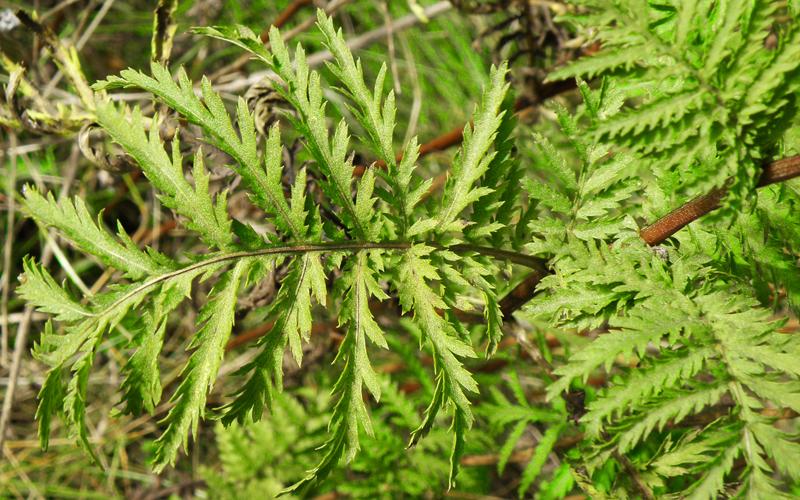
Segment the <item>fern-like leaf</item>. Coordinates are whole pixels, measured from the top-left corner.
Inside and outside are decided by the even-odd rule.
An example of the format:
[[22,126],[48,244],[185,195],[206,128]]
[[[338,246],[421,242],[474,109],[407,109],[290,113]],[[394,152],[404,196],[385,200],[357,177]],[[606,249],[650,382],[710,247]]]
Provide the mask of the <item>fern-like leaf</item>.
[[186,447],[189,432],[196,436],[198,421],[203,417],[206,395],[213,386],[234,321],[234,310],[238,291],[247,272],[248,261],[241,261],[221,278],[209,295],[209,302],[201,311],[198,322],[201,326],[189,346],[195,349],[183,371],[183,379],[172,398],[175,405],[164,420],[168,427],[156,443],[154,462],[155,471],[159,471],[169,464],[174,463],[178,450],[181,446]]

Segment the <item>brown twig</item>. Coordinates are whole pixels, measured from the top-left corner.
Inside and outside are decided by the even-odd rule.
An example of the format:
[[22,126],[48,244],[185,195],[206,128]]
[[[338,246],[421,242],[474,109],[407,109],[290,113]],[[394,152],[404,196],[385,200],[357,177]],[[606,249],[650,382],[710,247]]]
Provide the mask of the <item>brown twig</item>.
[[541,280],[548,272],[536,272],[532,273],[503,297],[499,303],[500,308],[505,318],[510,317],[514,312],[520,308],[533,297],[536,287]]
[[[488,454],[470,455],[463,456],[459,464],[466,467],[488,466],[497,464],[500,459],[499,454],[493,453]],[[529,462],[536,448],[537,447],[530,447],[516,451],[509,457],[508,462],[522,464]],[[579,433],[573,435],[567,436],[559,440],[553,447],[557,450],[570,448],[579,442],[583,439],[583,435]]]
[[[557,82],[551,82],[543,85],[535,101],[520,98],[515,101],[514,110],[518,114],[541,104],[548,99],[575,88],[575,81],[561,81]],[[443,151],[460,144],[463,140],[463,132],[466,124],[454,128],[447,132],[419,146],[419,158],[423,157],[433,153]],[[446,179],[446,172],[434,179],[431,191],[435,191],[434,187],[441,187]],[[364,165],[358,165],[353,172],[353,176],[361,176],[368,167]],[[386,164],[381,159],[372,164],[379,168],[385,168]],[[404,156],[400,152],[396,157],[396,161],[400,162]]]
[[[281,28],[300,10],[304,7],[309,6],[313,4],[313,0],[293,0],[290,4],[286,6],[282,12],[277,16],[271,25],[277,28]],[[269,26],[268,28],[264,29],[260,35],[261,40],[266,43],[268,41],[270,28]]]
[[[690,223],[718,208],[725,193],[725,189],[716,189],[711,192],[690,201],[649,225],[641,230],[640,235],[645,242],[651,246],[658,245]],[[766,165],[757,186],[761,187],[785,181],[800,176],[800,154],[776,161]],[[521,307],[533,297],[538,279],[532,275],[512,290],[504,299],[508,299],[503,310],[504,315],[510,315]]]
[[[718,208],[727,191],[725,187],[715,189],[684,204],[641,230],[640,235],[647,244],[653,246],[661,243],[681,229],[690,223]],[[765,166],[757,187],[761,187],[780,182],[800,176],[800,155],[773,162]]]
[[[2,280],[0,284],[2,296],[0,300],[0,313],[3,319],[0,325],[0,366],[5,367],[8,362],[8,351],[10,336],[8,318],[9,314],[8,305],[10,295],[11,279],[11,271],[16,214],[15,199],[17,163],[17,156],[13,151],[10,155],[9,170],[7,176],[7,197],[8,201],[6,234],[3,251],[3,269]],[[17,143],[16,134],[12,131],[8,133],[10,150],[15,150]]]
[[641,494],[645,500],[653,500],[655,497],[650,489],[640,476],[639,472],[626,456],[623,455],[616,450],[613,453],[614,458],[620,463],[622,464],[629,477]]
[[228,352],[250,342],[258,339],[270,332],[274,325],[274,321],[270,321],[239,333],[231,338],[226,345],[225,351]]
[[[313,5],[313,0],[294,0],[278,15],[273,23],[262,31],[260,35],[260,40],[269,48],[269,34],[272,27],[279,28],[283,27],[291,18],[305,6]],[[218,70],[211,75],[211,80],[216,80],[218,77],[232,73],[242,68],[251,58],[250,53],[245,53],[231,63]],[[316,17],[311,16],[295,28],[288,32],[283,34],[283,39],[287,42],[292,38],[305,31],[314,24]],[[337,0],[330,3],[325,10],[326,14],[330,15],[343,6],[349,0]]]

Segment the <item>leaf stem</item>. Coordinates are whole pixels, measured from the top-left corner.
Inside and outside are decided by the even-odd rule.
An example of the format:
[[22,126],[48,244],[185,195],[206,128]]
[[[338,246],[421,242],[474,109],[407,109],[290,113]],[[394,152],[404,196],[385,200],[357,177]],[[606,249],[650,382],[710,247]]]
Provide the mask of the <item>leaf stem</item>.
[[[317,252],[334,252],[338,251],[353,252],[376,249],[387,250],[406,250],[417,244],[426,244],[438,250],[450,250],[458,253],[463,252],[473,252],[499,259],[507,260],[539,271],[544,269],[544,262],[538,258],[512,251],[467,244],[459,244],[448,246],[423,242],[367,242],[352,241],[348,242],[326,242],[320,243],[273,246],[251,251],[242,251],[220,254],[210,258],[152,278],[144,282],[119,298],[103,310],[108,310],[113,308],[145,290],[183,274],[216,264],[271,255],[290,255]],[[92,316],[100,316],[103,312],[97,312]]]
[[449,246],[430,245],[441,250],[447,249],[458,253],[463,252],[474,252],[500,260],[507,260],[516,264],[522,265],[541,273],[546,273],[545,262],[540,258],[512,251],[470,244],[457,244]]

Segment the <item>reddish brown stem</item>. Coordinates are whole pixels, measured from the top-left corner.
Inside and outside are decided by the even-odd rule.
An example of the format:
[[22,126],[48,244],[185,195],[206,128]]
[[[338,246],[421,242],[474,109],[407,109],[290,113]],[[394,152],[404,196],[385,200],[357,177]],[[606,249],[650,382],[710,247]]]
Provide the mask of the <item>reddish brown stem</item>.
[[[690,223],[718,208],[726,193],[726,188],[717,188],[706,194],[698,197],[688,202],[641,230],[640,235],[647,244],[653,246],[661,243],[681,229]],[[800,155],[773,162],[765,166],[758,185],[760,187],[780,182],[800,176]]]
[[508,318],[517,310],[520,308],[533,297],[536,287],[540,281],[547,273],[545,272],[534,272],[527,277],[500,300],[499,305],[504,317]]
[[[575,88],[575,83],[572,81],[562,81],[543,84],[539,90],[536,99],[532,101],[527,99],[520,98],[515,101],[514,106],[515,113],[519,113],[524,110],[534,107],[540,104],[545,100]],[[446,150],[463,142],[463,132],[466,124],[454,128],[447,132],[423,144],[419,148],[419,157],[423,157],[429,154]],[[359,165],[354,168],[353,175],[357,177],[361,176],[368,167],[363,165]],[[386,168],[385,161],[379,160],[373,163],[373,166],[379,168]],[[441,186],[446,175],[444,172],[441,179],[435,179],[434,184]],[[403,153],[399,153],[396,157],[396,161],[401,161],[403,157]]]
[[648,245],[653,246],[660,244],[679,230],[693,221],[714,210],[719,207],[720,202],[725,194],[726,190],[722,188],[717,188],[706,194],[693,199],[659,219],[654,223],[644,228],[640,232],[640,236]]
[[[716,189],[711,192],[690,201],[640,231],[640,236],[650,246],[658,245],[685,226],[719,207],[720,202],[725,194],[725,189]],[[758,183],[759,187],[781,182],[800,176],[800,155],[774,161],[766,166]],[[534,272],[531,276],[518,285],[501,300],[501,308],[506,318],[534,297],[536,286],[542,276]]]
[[[295,0],[288,5],[284,9],[276,18],[271,25],[277,28],[281,28],[302,8],[313,4],[313,0]],[[262,42],[266,43],[269,38],[270,26],[269,28],[264,29],[260,35]]]
[[233,350],[240,346],[255,340],[267,334],[271,330],[274,325],[274,321],[270,321],[257,326],[235,335],[228,342],[225,348],[226,352]]
[[[432,153],[444,150],[461,143],[463,139],[463,132],[464,126],[459,126],[444,134],[439,136],[428,142],[420,146],[419,151],[419,156],[422,157]],[[363,165],[359,165],[354,168],[353,176],[360,177],[368,167]],[[387,164],[383,161],[378,159],[373,165],[378,168],[385,168]],[[400,162],[404,155],[401,153],[396,156],[396,161]]]
[[[250,342],[256,340],[270,332],[274,325],[274,321],[269,321],[240,333],[232,337],[227,344],[225,348],[226,352],[230,351]],[[322,333],[329,332],[333,333],[338,331],[335,325],[328,323],[316,323],[312,326],[311,335],[318,335]]]
[[800,176],[800,155],[797,155],[779,160],[771,163],[766,166],[758,183],[758,187],[761,187],[776,183],[782,182]]

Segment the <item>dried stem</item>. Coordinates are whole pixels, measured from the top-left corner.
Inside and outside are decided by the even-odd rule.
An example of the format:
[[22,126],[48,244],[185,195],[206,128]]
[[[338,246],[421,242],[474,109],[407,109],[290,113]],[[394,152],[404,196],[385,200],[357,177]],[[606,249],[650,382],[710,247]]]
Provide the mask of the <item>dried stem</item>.
[[[13,151],[10,155],[9,169],[7,181],[7,221],[6,234],[3,251],[3,268],[2,281],[0,285],[2,289],[2,297],[0,301],[0,314],[3,318],[0,327],[0,366],[5,367],[8,362],[9,331],[8,316],[8,306],[11,282],[11,271],[14,236],[16,204],[15,191],[16,187],[17,156]],[[17,140],[15,132],[9,132],[9,146],[12,151],[17,147]]]
[[[8,384],[3,401],[2,410],[0,414],[0,449],[3,449],[12,408],[14,402],[15,392],[22,362],[22,355],[27,349],[27,338],[35,308],[31,305],[26,305],[16,331],[14,350],[8,376]],[[78,147],[74,146],[68,166],[65,170],[59,200],[63,200],[67,195],[74,180],[78,162]],[[53,256],[55,244],[51,238],[43,250],[40,261],[43,266],[47,266]]]

